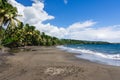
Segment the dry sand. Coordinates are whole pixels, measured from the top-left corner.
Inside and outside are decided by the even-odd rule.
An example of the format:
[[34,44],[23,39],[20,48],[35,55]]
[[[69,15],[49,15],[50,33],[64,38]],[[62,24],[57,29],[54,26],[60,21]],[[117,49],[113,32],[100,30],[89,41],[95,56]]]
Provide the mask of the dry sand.
[[2,59],[4,63],[5,64],[0,64],[0,80],[120,80],[120,67],[116,67],[99,64],[87,61],[88,60],[79,59],[75,58],[74,55],[60,50],[54,47],[30,47],[33,49],[30,51],[15,53],[15,55],[10,56],[6,56],[5,59],[6,60]]

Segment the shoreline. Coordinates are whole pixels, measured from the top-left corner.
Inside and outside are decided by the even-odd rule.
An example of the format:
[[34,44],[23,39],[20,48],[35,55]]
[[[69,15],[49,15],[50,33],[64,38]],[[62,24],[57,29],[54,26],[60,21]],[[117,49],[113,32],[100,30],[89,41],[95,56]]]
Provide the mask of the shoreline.
[[57,46],[58,49],[71,53],[75,54],[76,58],[79,58],[87,60],[91,62],[93,62],[101,64],[113,66],[117,66],[120,67],[120,59],[119,54],[107,54],[99,52],[95,51],[97,52],[87,49],[89,50],[85,49],[86,50],[74,48],[62,46]]
[[[78,58],[75,57],[75,54],[74,54],[60,50],[60,49],[53,47],[42,47],[30,46],[31,50],[29,51],[25,51],[16,53],[12,56],[7,56],[7,62],[5,62],[11,65],[5,68],[7,69],[3,71],[0,74],[0,80],[37,80],[119,80],[120,78],[119,73],[120,75],[120,67],[115,66],[111,66],[102,64],[100,64],[86,60]],[[2,69],[1,66],[0,69]]]

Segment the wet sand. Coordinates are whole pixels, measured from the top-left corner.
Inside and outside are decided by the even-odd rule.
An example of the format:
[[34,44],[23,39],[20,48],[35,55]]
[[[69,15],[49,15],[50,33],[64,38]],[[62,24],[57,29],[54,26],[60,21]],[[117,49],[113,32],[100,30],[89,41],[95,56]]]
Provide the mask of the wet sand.
[[68,53],[64,51],[62,51],[54,47],[29,47],[32,49],[29,51],[25,51],[17,53],[11,56],[6,56],[4,61],[4,58],[3,60],[4,64],[0,64],[0,80],[120,80],[120,67],[111,66],[94,63],[86,60],[80,59],[76,59],[78,58],[74,57],[74,54]]

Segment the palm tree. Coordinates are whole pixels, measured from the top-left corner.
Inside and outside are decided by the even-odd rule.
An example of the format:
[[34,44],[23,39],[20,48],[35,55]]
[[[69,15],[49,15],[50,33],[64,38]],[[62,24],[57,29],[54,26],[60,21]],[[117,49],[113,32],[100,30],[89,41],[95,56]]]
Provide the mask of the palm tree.
[[5,36],[2,40],[3,45],[8,47],[12,47],[23,46],[24,44],[23,43],[25,38],[24,29],[23,31],[23,26],[24,26],[22,22],[21,23],[18,27],[12,28],[13,27],[8,27],[8,28],[5,32],[4,34]]
[[2,7],[6,4],[7,0],[0,0],[0,7]]
[[[16,22],[18,23],[18,22],[21,22],[19,20],[16,19],[17,16],[20,16],[18,15],[17,8],[12,6],[11,4],[8,3],[7,0],[0,0],[0,30],[2,27],[4,25],[8,27],[9,25],[11,25],[11,27],[15,27],[16,26]],[[17,21],[15,22],[15,21]]]
[[[7,0],[0,0],[0,34],[2,31],[3,26],[6,26],[7,28],[6,31],[4,32],[9,31],[7,29],[9,29],[9,27],[14,28],[21,22],[15,18],[18,16],[17,8],[12,6],[12,5],[7,2]],[[2,39],[1,37],[0,40],[0,46],[2,42],[1,43]],[[1,35],[4,36],[4,33]]]
[[35,31],[35,27],[33,26],[28,25],[30,24],[26,24],[23,29],[25,40],[24,39],[25,45],[32,45],[33,44],[35,33],[34,35]]
[[31,38],[32,42],[32,45],[40,45],[41,38],[40,31],[38,30],[34,30],[32,36],[32,40]]

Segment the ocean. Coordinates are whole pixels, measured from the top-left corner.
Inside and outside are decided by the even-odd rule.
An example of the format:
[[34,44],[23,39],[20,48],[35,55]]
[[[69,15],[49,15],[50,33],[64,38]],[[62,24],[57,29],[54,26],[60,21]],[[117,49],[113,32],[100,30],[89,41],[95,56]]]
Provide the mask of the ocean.
[[83,59],[90,60],[90,61],[99,63],[104,64],[116,66],[120,66],[120,44],[77,44],[73,45],[69,45],[57,46],[57,48],[59,48],[68,52],[73,53],[77,53],[79,54],[75,55],[77,58],[81,58]]

